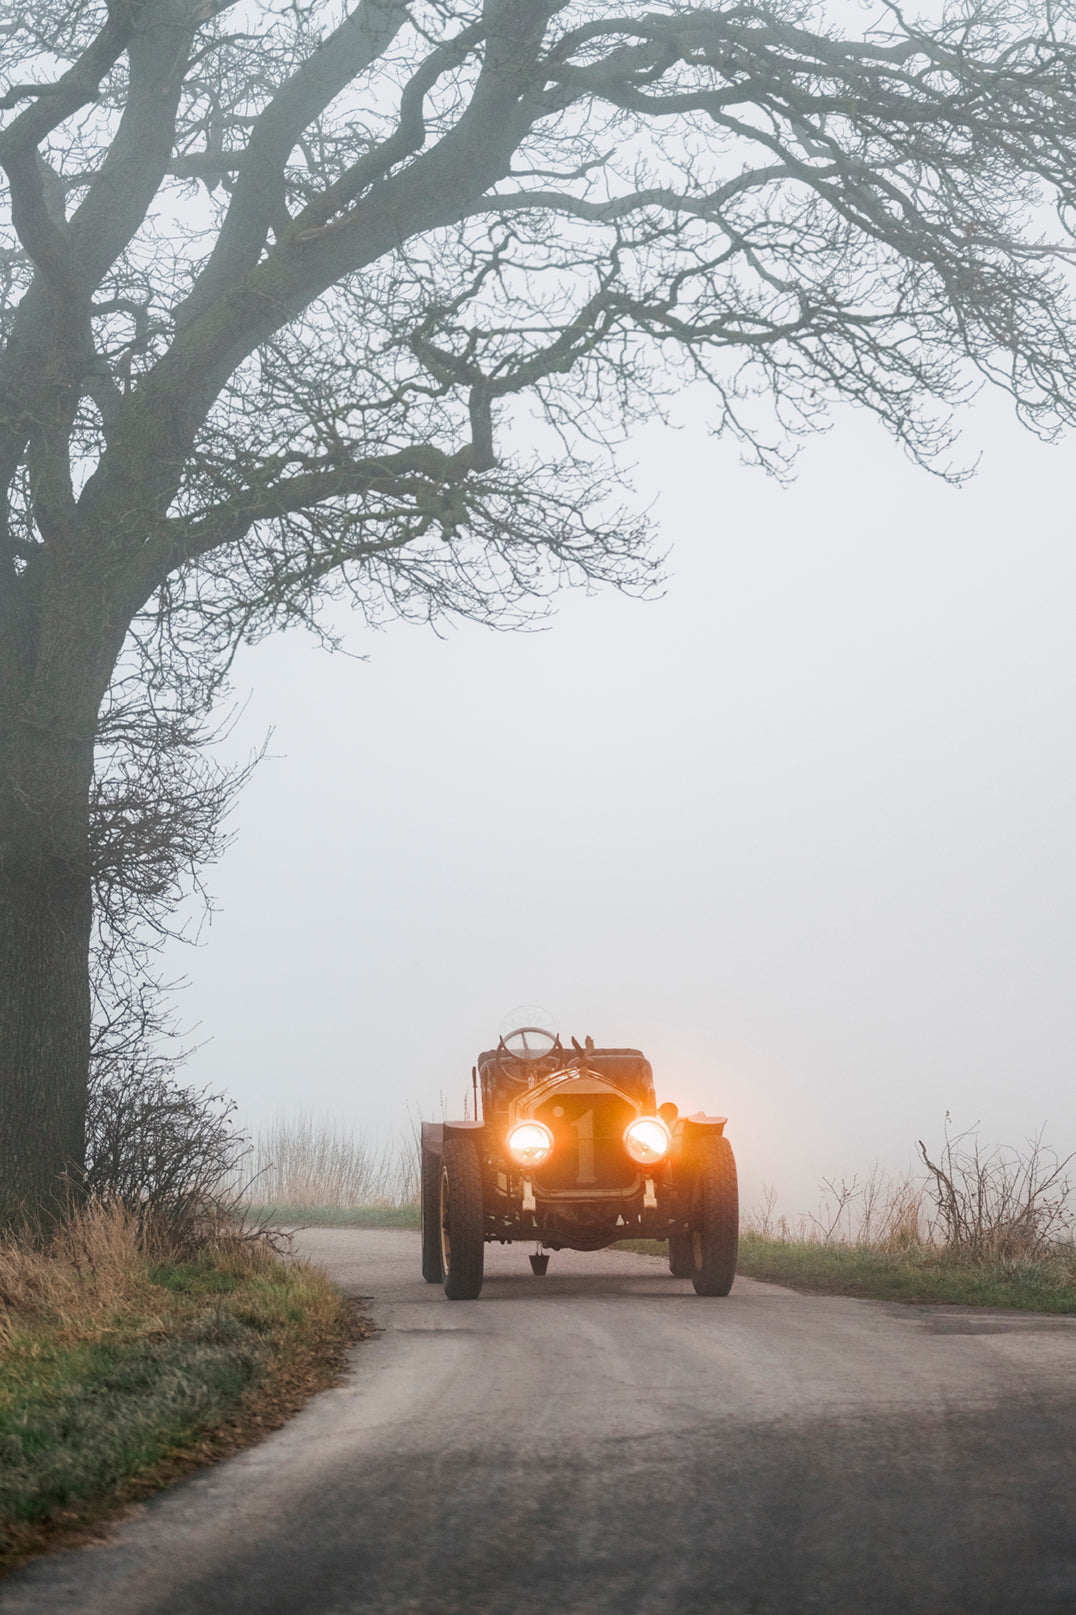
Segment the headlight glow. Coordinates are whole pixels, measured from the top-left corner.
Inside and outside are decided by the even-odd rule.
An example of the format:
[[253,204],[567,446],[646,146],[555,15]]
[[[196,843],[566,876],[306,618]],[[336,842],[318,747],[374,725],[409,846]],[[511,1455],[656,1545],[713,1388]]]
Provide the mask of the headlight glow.
[[629,1124],[624,1133],[624,1145],[631,1158],[641,1165],[651,1165],[663,1159],[670,1149],[671,1136],[665,1122],[658,1116],[644,1116],[637,1118]]
[[547,1160],[553,1149],[553,1135],[543,1123],[531,1120],[517,1124],[509,1133],[506,1141],[509,1152],[522,1166],[533,1167]]

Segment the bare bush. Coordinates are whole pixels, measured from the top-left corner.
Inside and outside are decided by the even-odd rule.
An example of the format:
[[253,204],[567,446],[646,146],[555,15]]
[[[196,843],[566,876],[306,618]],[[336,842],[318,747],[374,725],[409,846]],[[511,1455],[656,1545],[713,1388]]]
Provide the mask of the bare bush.
[[778,1230],[778,1221],[775,1215],[777,1198],[777,1192],[774,1186],[762,1183],[762,1204],[746,1222],[747,1226],[760,1237],[766,1239],[774,1239],[780,1237]]
[[234,1102],[206,1087],[183,1086],[176,1080],[173,1066],[163,1057],[137,1049],[127,1060],[115,1062],[92,1079],[87,1119],[87,1166],[83,1182],[91,1200],[104,1204],[117,1201],[147,1229],[152,1225],[156,1237],[190,1244],[204,1220],[218,1221],[234,1204],[234,1184],[251,1147],[246,1133],[236,1126]]
[[922,1140],[918,1150],[930,1176],[928,1181],[936,1209],[941,1241],[948,1250],[996,1258],[1041,1256],[1072,1235],[1076,1223],[1070,1167],[1076,1155],[1061,1156],[1043,1141],[1042,1129],[1027,1141],[1024,1151],[1008,1146],[983,1147],[974,1129],[952,1136],[948,1112],[939,1163],[931,1159]]
[[809,1220],[813,1226],[815,1238],[826,1244],[836,1241],[841,1242],[841,1227],[844,1223],[846,1239],[851,1235],[853,1209],[862,1192],[857,1175],[850,1180],[823,1179],[820,1185],[825,1195],[818,1214],[809,1213]]
[[863,1177],[822,1179],[818,1211],[790,1219],[776,1211],[776,1191],[764,1184],[762,1205],[745,1223],[746,1230],[766,1239],[870,1248],[896,1255],[917,1249],[987,1260],[1032,1260],[1073,1249],[1076,1215],[1071,1167],[1076,1155],[1062,1157],[1043,1141],[1042,1131],[1027,1141],[1023,1150],[1006,1146],[983,1147],[974,1129],[953,1136],[948,1112],[939,1163],[931,1158],[921,1140],[917,1147],[927,1172],[893,1174],[877,1164]]
[[859,1234],[863,1242],[895,1255],[921,1247],[930,1241],[930,1223],[924,1205],[925,1187],[921,1180],[909,1173],[901,1177],[889,1180],[876,1205],[866,1204]]
[[893,1174],[877,1163],[863,1176],[855,1175],[850,1179],[822,1179],[824,1197],[818,1212],[809,1217],[814,1237],[824,1243],[857,1244],[892,1250],[907,1249],[930,1241],[930,1220],[924,1208],[925,1186],[921,1178],[910,1173]]

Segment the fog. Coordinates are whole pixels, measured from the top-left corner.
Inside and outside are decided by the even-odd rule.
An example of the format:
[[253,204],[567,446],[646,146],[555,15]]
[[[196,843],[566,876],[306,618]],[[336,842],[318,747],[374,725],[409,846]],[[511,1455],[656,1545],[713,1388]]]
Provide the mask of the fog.
[[695,424],[637,432],[630,446],[637,500],[652,506],[669,567],[660,600],[564,594],[546,631],[511,635],[465,626],[436,635],[409,625],[349,634],[353,658],[326,655],[300,636],[260,646],[237,663],[236,689],[251,699],[230,743],[238,755],[275,725],[273,744],[233,815],[237,841],[208,879],[219,908],[198,949],[172,951],[168,964],[191,978],[180,1009],[202,1043],[184,1077],[228,1089],[248,1123],[305,1108],[389,1138],[418,1118],[460,1113],[473,1059],[517,1002],[546,1004],[562,1033],[644,1049],[654,1064],[659,1098],[728,1115],[749,1204],[771,1183],[786,1211],[811,1209],[821,1177],[910,1164],[915,1138],[938,1141],[947,1109],[958,1128],[980,1123],[984,1141],[1020,1141],[1043,1124],[1056,1147],[1073,1149],[1075,778],[1070,713],[1076,655],[1070,449],[1041,446],[989,399],[968,415],[962,454],[983,459],[973,483],[957,491],[910,464],[872,421],[849,410],[803,450],[796,483],[785,491]]

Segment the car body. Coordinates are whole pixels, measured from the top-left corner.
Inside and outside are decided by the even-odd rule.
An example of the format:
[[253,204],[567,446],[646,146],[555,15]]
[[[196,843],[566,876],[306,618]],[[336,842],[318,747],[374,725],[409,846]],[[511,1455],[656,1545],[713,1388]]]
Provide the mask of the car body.
[[475,1299],[482,1288],[485,1243],[528,1242],[536,1246],[531,1269],[544,1274],[549,1251],[599,1249],[630,1237],[668,1241],[670,1271],[691,1281],[699,1295],[727,1295],[735,1273],[738,1227],[736,1168],[723,1117],[698,1114],[681,1118],[675,1103],[656,1104],[651,1064],[637,1048],[595,1047],[591,1038],[565,1048],[556,1035],[529,1026],[504,1035],[495,1048],[481,1053],[472,1072],[476,1114],[463,1120],[421,1125],[422,1269],[427,1282],[442,1283],[449,1299]]

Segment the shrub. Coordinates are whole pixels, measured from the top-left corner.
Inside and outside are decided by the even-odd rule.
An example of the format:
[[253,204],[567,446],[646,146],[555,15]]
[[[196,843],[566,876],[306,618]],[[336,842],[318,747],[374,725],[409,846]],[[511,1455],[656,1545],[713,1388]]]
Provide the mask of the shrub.
[[953,1136],[947,1112],[942,1147],[935,1162],[922,1140],[917,1147],[927,1173],[892,1175],[877,1165],[863,1177],[821,1180],[822,1199],[817,1212],[790,1220],[776,1212],[776,1192],[764,1185],[762,1205],[745,1219],[745,1228],[763,1240],[869,1249],[898,1256],[908,1252],[1017,1263],[1057,1257],[1071,1264],[1076,1215],[1071,1167],[1076,1154],[1063,1157],[1044,1142],[1041,1130],[1022,1149],[1009,1146],[983,1147],[974,1128]]
[[928,1181],[937,1211],[941,1241],[947,1250],[998,1259],[1035,1258],[1048,1253],[1073,1233],[1076,1217],[1072,1204],[1073,1186],[1069,1169],[1075,1155],[1061,1157],[1043,1142],[1042,1131],[1029,1140],[1024,1151],[1004,1146],[983,1149],[974,1130],[951,1136],[948,1113],[939,1163],[931,1159],[922,1140],[918,1150],[930,1176]]
[[87,1119],[87,1155],[84,1185],[92,1202],[117,1201],[140,1220],[151,1219],[159,1234],[166,1228],[172,1241],[189,1239],[196,1223],[207,1215],[217,1219],[234,1202],[240,1164],[250,1151],[248,1136],[234,1123],[235,1104],[222,1094],[177,1082],[171,1063],[150,1054],[110,1066],[92,1078]]

